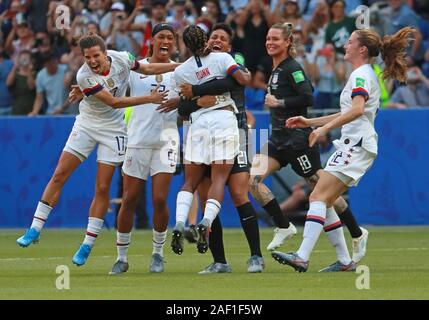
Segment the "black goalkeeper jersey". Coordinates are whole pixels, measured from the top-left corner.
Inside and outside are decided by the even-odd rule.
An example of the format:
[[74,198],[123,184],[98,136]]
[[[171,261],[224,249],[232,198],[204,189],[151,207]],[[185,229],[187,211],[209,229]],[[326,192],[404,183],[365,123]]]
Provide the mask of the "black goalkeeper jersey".
[[289,148],[296,149],[303,149],[308,147],[308,137],[312,128],[300,129],[291,129],[285,128],[285,121],[289,118],[295,116],[307,116],[307,108],[313,106],[313,88],[311,83],[305,74],[301,66],[295,59],[289,57],[283,61],[272,71],[268,85],[268,93],[283,101],[284,106],[274,108],[270,108],[270,120],[272,132],[270,140],[278,149],[285,149]]

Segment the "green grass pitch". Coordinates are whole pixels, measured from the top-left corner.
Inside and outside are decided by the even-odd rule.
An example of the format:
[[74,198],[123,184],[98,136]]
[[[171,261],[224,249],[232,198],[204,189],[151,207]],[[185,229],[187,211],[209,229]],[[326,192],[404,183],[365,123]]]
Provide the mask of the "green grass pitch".
[[[200,275],[196,274],[211,262],[211,256],[209,252],[204,255],[198,253],[194,245],[186,244],[184,253],[180,256],[175,255],[169,247],[171,239],[170,233],[165,247],[166,271],[161,274],[150,274],[148,270],[152,250],[151,231],[133,232],[132,243],[129,251],[130,269],[128,273],[118,276],[108,276],[110,269],[116,258],[115,231],[103,231],[86,265],[79,268],[71,264],[71,258],[83,238],[83,230],[44,230],[39,244],[24,248],[18,247],[15,242],[23,230],[0,230],[0,299],[152,299],[161,300],[202,299],[206,300],[219,299],[223,300],[240,299],[252,300],[281,299],[429,299],[429,227],[382,227],[370,229],[367,257],[359,264],[369,266],[369,289],[356,289],[356,280],[361,274],[351,273],[321,274],[316,271],[335,261],[335,253],[323,234],[311,258],[309,272],[300,274],[289,267],[278,264],[265,249],[272,236],[272,230],[268,228],[261,229],[261,241],[266,267],[262,274],[246,274],[246,261],[249,256],[248,247],[241,229],[225,229],[224,236],[227,258],[233,269],[232,274]],[[58,290],[55,284],[58,276],[56,269],[59,264],[70,267],[70,290]],[[285,252],[297,249],[302,239],[302,228],[298,235],[286,243],[281,250]],[[350,249],[350,238],[346,230],[347,241]]]

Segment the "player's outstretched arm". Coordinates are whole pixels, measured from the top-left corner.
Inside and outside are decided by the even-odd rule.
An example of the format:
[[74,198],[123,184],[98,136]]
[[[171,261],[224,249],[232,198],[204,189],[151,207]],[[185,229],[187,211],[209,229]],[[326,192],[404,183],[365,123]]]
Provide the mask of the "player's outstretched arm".
[[176,67],[177,67],[181,64],[177,63],[151,63],[147,64],[143,63],[139,63],[139,67],[136,71],[142,74],[148,75],[161,74],[174,71]]
[[237,69],[231,76],[242,86],[245,86],[250,85],[251,81],[251,74],[247,70],[245,71],[241,69]]
[[157,89],[153,90],[151,94],[147,96],[129,97],[115,97],[106,89],[104,89],[94,94],[95,97],[107,105],[113,108],[122,108],[144,104],[151,103],[157,104],[161,104],[166,98],[168,94],[168,91],[163,92],[159,92]]

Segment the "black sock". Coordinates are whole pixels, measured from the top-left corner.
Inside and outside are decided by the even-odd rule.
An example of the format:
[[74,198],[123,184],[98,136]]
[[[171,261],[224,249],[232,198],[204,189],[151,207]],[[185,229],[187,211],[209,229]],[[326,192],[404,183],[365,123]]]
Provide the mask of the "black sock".
[[224,247],[223,242],[223,234],[221,222],[219,216],[217,216],[214,220],[211,226],[211,231],[209,237],[209,247],[213,257],[215,263],[216,262],[225,264],[226,262]]
[[239,214],[241,224],[250,248],[251,256],[255,255],[262,256],[260,246],[260,241],[259,228],[258,223],[256,217],[256,213],[251,203],[249,202],[236,208]]
[[346,225],[352,237],[353,238],[357,238],[361,236],[362,232],[353,215],[351,211],[349,206],[348,206],[345,211],[338,215],[342,223]]
[[282,228],[288,228],[289,226],[289,220],[283,213],[280,208],[278,203],[275,198],[274,198],[264,206],[263,207],[266,211],[273,219],[277,227]]

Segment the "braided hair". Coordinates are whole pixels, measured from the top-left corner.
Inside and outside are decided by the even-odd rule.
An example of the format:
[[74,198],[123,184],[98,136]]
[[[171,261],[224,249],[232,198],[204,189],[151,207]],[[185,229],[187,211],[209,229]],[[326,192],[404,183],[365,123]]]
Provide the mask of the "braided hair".
[[207,46],[207,36],[203,30],[199,27],[195,25],[190,25],[184,30],[183,35],[183,40],[185,45],[191,52],[194,56],[198,56],[202,57],[206,56],[210,53],[210,49]]

